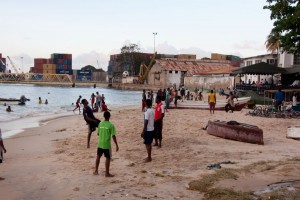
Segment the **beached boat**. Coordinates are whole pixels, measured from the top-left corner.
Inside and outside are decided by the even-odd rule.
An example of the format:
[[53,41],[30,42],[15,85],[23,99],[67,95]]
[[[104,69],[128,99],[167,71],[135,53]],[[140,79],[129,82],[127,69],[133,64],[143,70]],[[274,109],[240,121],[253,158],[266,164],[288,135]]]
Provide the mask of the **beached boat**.
[[264,144],[263,139],[263,130],[259,128],[256,126],[251,125],[232,121],[227,122],[225,121],[209,121],[207,127],[207,133],[211,135],[212,135],[226,139],[236,140],[238,141],[257,144],[263,145]]
[[18,99],[14,98],[0,98],[0,105],[25,105],[25,102],[30,100],[28,99],[23,95]]
[[[177,102],[177,106],[176,108],[173,101],[170,105],[171,110],[172,109],[198,109],[209,110],[209,106],[208,102],[200,101],[185,101],[183,102],[179,101]],[[243,98],[234,99],[234,103],[235,107],[234,111],[239,111],[243,109],[251,98],[252,97],[241,97]],[[215,110],[225,110],[225,107],[227,103],[227,100],[223,99],[218,101],[217,102],[215,106]]]
[[300,139],[300,126],[289,126],[287,129],[287,133],[286,137],[289,138],[296,139]]

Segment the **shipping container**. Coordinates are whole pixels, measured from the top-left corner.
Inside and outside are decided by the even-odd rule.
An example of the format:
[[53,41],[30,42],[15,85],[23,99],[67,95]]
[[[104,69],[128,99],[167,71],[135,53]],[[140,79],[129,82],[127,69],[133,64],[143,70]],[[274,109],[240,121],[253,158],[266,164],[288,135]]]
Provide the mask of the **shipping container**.
[[214,53],[212,53],[211,56],[211,60],[226,60],[226,55]]
[[43,69],[43,74],[56,74],[56,70],[54,69],[55,70],[51,69]]
[[72,75],[73,73],[73,71],[71,70],[57,69],[56,72],[56,74],[65,74]]
[[91,79],[91,71],[89,70],[83,70],[85,71],[81,70],[78,70],[77,73],[77,79],[75,80],[82,81],[90,81]]
[[34,64],[47,64],[48,59],[42,58],[35,58],[34,60]]
[[43,70],[56,70],[57,69],[57,65],[55,64],[43,64]]

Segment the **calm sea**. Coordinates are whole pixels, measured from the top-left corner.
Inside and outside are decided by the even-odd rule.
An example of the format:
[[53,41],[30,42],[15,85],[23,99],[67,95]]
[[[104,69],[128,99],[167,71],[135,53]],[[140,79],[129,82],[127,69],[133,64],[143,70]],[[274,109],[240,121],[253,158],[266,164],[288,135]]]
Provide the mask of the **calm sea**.
[[[105,96],[105,101],[109,109],[113,110],[123,107],[127,107],[140,105],[142,92],[138,91],[127,91],[96,87],[97,88],[89,87],[75,87],[75,88],[63,86],[46,86],[22,84],[0,84],[0,98],[18,98],[23,95],[30,99],[24,106],[15,105],[11,105],[13,112],[7,113],[6,108],[3,104],[0,108],[0,127],[4,136],[7,137],[21,131],[25,128],[38,126],[38,121],[60,116],[69,115],[73,114],[72,110],[74,109],[76,101],[79,95],[86,99],[90,102],[91,95],[92,93],[96,94],[97,91]],[[38,98],[41,97],[43,102],[42,104],[38,104]],[[44,103],[47,98],[49,104]],[[78,109],[76,113],[78,114]]]

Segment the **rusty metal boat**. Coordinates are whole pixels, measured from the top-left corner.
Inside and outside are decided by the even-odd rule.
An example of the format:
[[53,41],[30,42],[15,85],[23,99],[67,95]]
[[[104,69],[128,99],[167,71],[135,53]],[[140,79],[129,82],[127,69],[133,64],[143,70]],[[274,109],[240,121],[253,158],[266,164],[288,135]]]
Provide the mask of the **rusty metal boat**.
[[262,145],[264,144],[263,139],[263,130],[256,126],[248,124],[240,123],[233,121],[225,122],[227,121],[220,121],[216,120],[218,121],[209,121],[207,127],[207,133],[211,135],[212,135],[226,139],[229,139],[244,142]]

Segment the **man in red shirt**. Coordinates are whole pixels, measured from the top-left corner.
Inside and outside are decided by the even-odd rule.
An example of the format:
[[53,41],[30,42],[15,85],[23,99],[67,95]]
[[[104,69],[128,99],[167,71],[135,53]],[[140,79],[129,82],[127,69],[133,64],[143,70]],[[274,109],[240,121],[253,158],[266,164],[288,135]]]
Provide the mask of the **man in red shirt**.
[[162,136],[163,120],[165,111],[164,106],[161,101],[161,97],[159,96],[157,96],[156,99],[156,105],[154,117],[154,121],[155,135],[155,142],[154,146],[158,146],[160,148],[161,146]]

